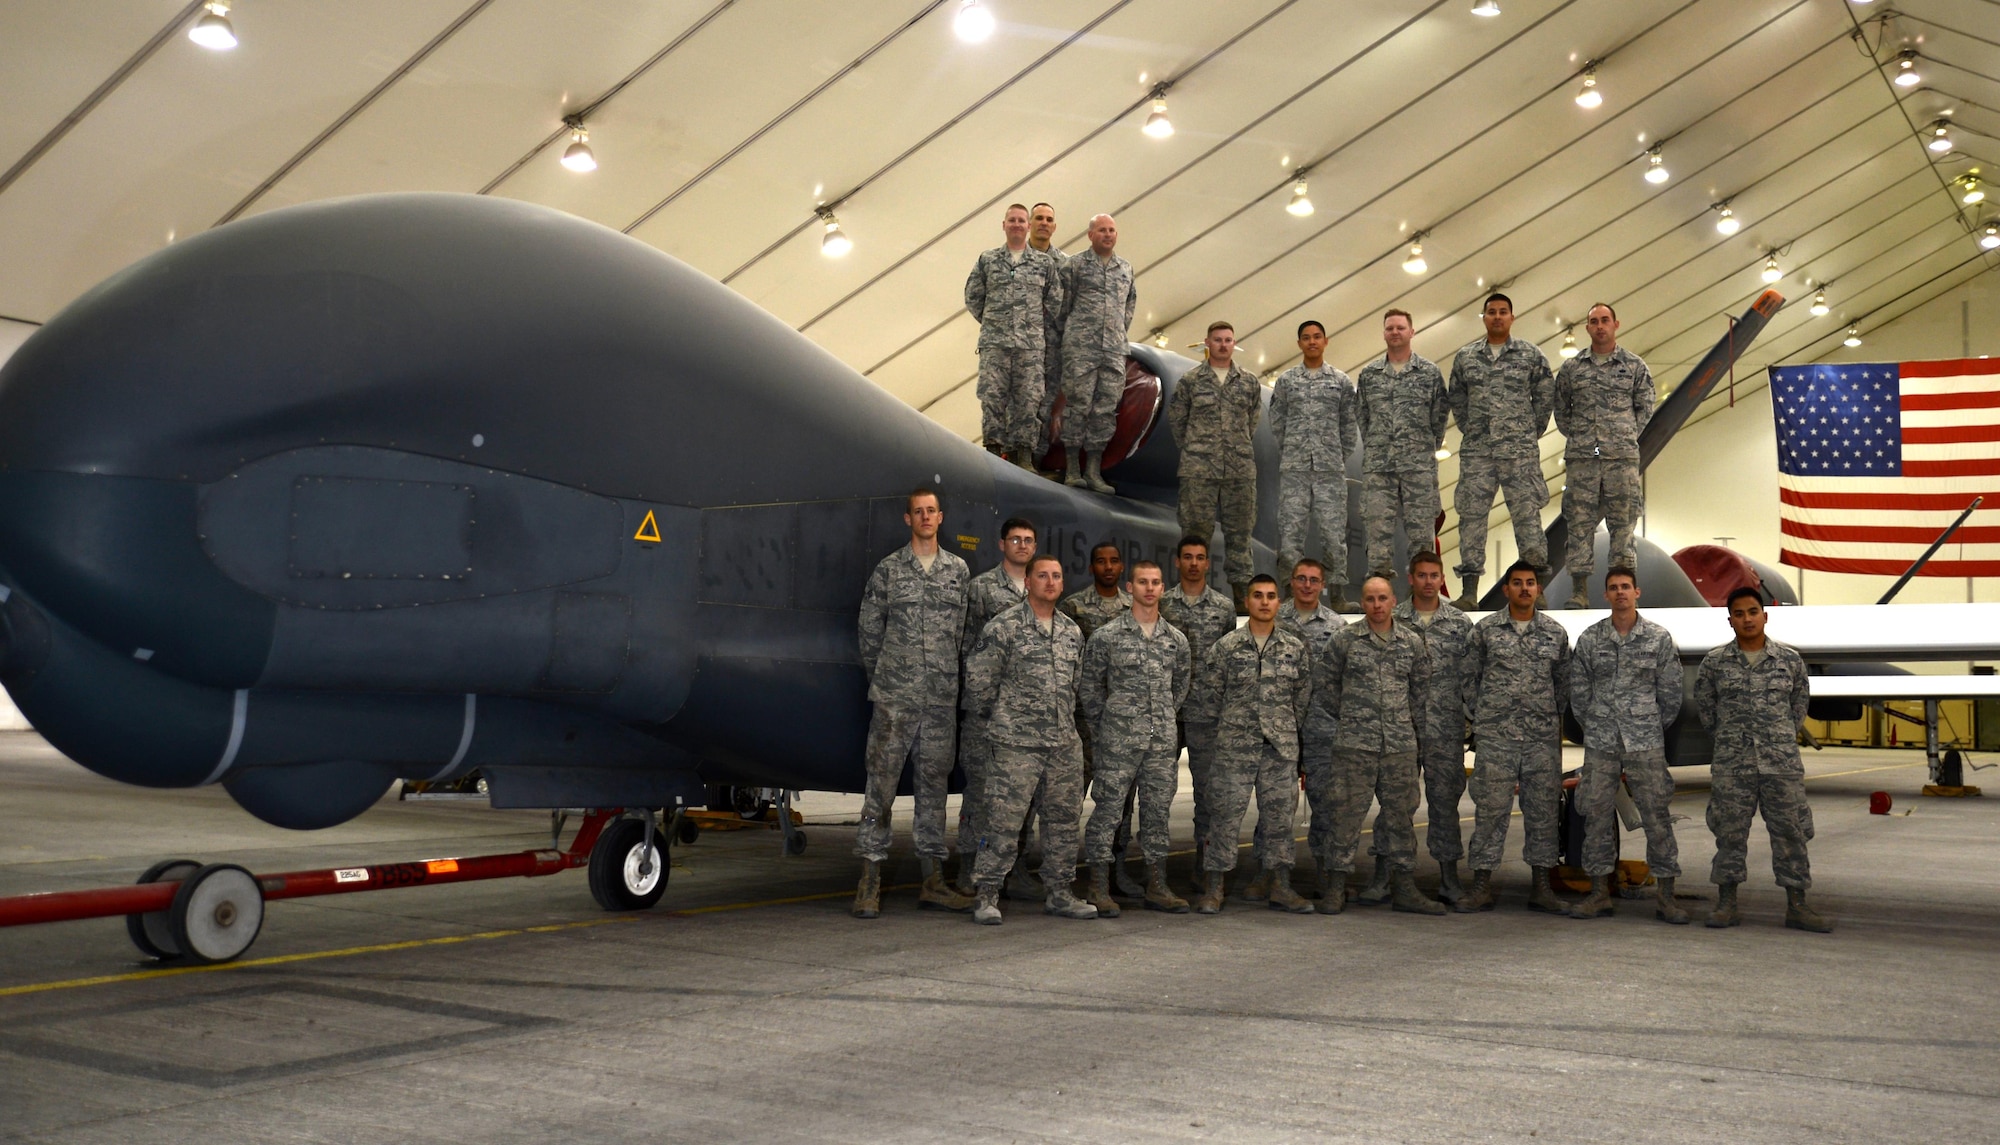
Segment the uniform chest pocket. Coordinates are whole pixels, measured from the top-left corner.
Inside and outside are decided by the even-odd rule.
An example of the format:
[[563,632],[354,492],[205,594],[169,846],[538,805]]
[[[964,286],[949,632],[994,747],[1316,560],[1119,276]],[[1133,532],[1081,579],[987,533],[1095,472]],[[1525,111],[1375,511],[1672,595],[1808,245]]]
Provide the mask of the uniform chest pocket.
[[1791,703],[1792,683],[1789,673],[1779,672],[1761,672],[1754,690],[1761,699],[1764,706],[1773,711],[1787,711]]
[[1297,661],[1290,659],[1282,659],[1271,665],[1271,674],[1282,680],[1295,680],[1300,676],[1301,667]]

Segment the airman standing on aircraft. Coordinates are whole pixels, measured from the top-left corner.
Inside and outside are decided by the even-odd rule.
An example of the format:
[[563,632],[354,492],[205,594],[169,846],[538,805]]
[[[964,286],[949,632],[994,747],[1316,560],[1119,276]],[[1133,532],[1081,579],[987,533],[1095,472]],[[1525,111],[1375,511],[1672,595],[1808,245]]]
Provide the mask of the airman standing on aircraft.
[[1589,308],[1585,323],[1590,340],[1589,351],[1565,362],[1556,378],[1554,420],[1566,439],[1563,514],[1567,532],[1567,566],[1573,582],[1566,608],[1588,607],[1588,582],[1593,570],[1595,532],[1601,520],[1610,530],[1609,565],[1637,568],[1634,528],[1645,507],[1638,442],[1657,405],[1656,386],[1643,359],[1616,344],[1618,321],[1611,305],[1599,302]]
[[1125,573],[1123,553],[1117,544],[1107,541],[1094,546],[1089,557],[1093,583],[1061,599],[1058,607],[1078,624],[1086,641],[1102,624],[1130,612],[1133,599],[1120,585]]
[[[961,658],[969,658],[988,621],[1026,598],[1026,563],[1036,550],[1036,532],[1033,524],[1016,516],[1001,525],[1001,563],[969,580],[965,624],[960,643]],[[981,826],[984,778],[991,755],[984,718],[968,710],[961,711],[957,761],[965,776],[965,790],[961,797],[958,837],[959,859],[957,889],[966,896],[974,893],[973,872]]]
[[1673,888],[1680,871],[1669,803],[1674,787],[1665,757],[1665,730],[1680,713],[1683,679],[1676,644],[1665,628],[1639,615],[1636,605],[1640,595],[1635,569],[1615,565],[1605,574],[1604,589],[1612,613],[1580,634],[1570,662],[1570,707],[1583,727],[1586,751],[1575,803],[1585,822],[1584,869],[1593,882],[1589,897],[1570,906],[1571,917],[1591,918],[1614,913],[1609,881],[1618,861],[1614,802],[1621,775],[1641,818],[1647,838],[1647,862],[1657,882],[1657,917],[1674,925],[1689,922],[1688,914],[1675,903]]
[[1391,900],[1394,910],[1431,915],[1444,915],[1447,907],[1423,894],[1414,884],[1414,814],[1419,798],[1419,755],[1423,714],[1428,708],[1429,654],[1422,636],[1394,620],[1395,593],[1387,578],[1371,577],[1361,586],[1364,617],[1336,633],[1318,663],[1314,684],[1315,704],[1336,720],[1330,807],[1333,830],[1320,864],[1320,914],[1341,914],[1362,824],[1372,799],[1380,804],[1374,833],[1391,868]]
[[1494,909],[1492,874],[1502,861],[1509,820],[1517,792],[1523,820],[1523,856],[1533,872],[1528,909],[1561,915],[1565,906],[1555,896],[1548,877],[1557,864],[1561,770],[1561,715],[1567,698],[1570,651],[1566,630],[1535,606],[1540,589],[1536,568],[1527,560],[1517,560],[1507,569],[1503,582],[1509,608],[1483,618],[1471,631],[1461,688],[1476,740],[1475,764],[1470,786],[1475,806],[1475,825],[1470,848],[1475,883],[1454,909],[1469,912]]
[[[1176,545],[1175,558],[1178,584],[1165,593],[1161,606],[1162,615],[1188,638],[1193,673],[1198,679],[1207,652],[1222,637],[1236,628],[1236,607],[1228,596],[1208,584],[1210,561],[1207,538],[1188,534]],[[1210,820],[1208,785],[1216,749],[1216,713],[1201,706],[1192,691],[1181,712],[1181,743],[1186,747],[1191,781],[1197,870],[1201,870]]]
[[911,531],[910,544],[881,560],[867,582],[858,616],[859,650],[873,708],[866,747],[867,775],[863,809],[856,835],[856,852],[864,861],[852,911],[858,918],[877,918],[880,908],[880,864],[886,859],[892,838],[891,810],[905,764],[914,766],[914,843],[924,872],[919,906],[965,911],[972,903],[945,885],[941,868],[946,857],[945,804],[954,755],[960,662],[969,575],[965,562],[937,544],[943,517],[939,495],[920,487],[907,497],[905,520]]
[[1393,534],[1399,521],[1403,526],[1408,556],[1433,549],[1437,518],[1441,512],[1436,453],[1441,447],[1450,412],[1445,381],[1435,364],[1411,351],[1414,323],[1406,310],[1390,309],[1382,319],[1385,354],[1362,368],[1357,381],[1357,405],[1362,449],[1363,501],[1368,563],[1372,575],[1391,576],[1395,559]]
[[[1113,253],[1118,235],[1114,218],[1102,214],[1092,217],[1089,232],[1091,251],[1065,260],[1060,268],[1063,295],[1059,319],[1062,331],[1064,413],[1061,434],[1067,457],[1066,484],[1108,494],[1114,490],[1101,476],[1102,452],[1112,439],[1126,378],[1129,329],[1136,310],[1135,273],[1129,262]],[[1089,462],[1079,469],[1086,454]]]
[[1327,336],[1321,323],[1309,319],[1298,326],[1297,340],[1304,362],[1282,373],[1274,384],[1269,406],[1270,427],[1279,449],[1279,569],[1286,574],[1305,553],[1314,528],[1318,529],[1325,563],[1322,568],[1331,610],[1344,613],[1349,607],[1344,594],[1347,566],[1347,463],[1360,449],[1356,386],[1343,372],[1324,363]]
[[[1473,624],[1463,611],[1441,598],[1444,576],[1442,561],[1435,553],[1425,552],[1412,559],[1409,572],[1411,596],[1393,609],[1394,619],[1425,637],[1429,679],[1428,699],[1418,738],[1427,819],[1426,848],[1440,868],[1439,898],[1454,906],[1464,894],[1457,868],[1464,855],[1458,808],[1468,782],[1464,763],[1467,725],[1462,683]],[[1371,850],[1376,856],[1376,875],[1357,901],[1367,902],[1379,884],[1379,902],[1388,899],[1387,861],[1380,850],[1382,834],[1378,827]]]
[[1166,414],[1179,450],[1179,523],[1184,534],[1211,537],[1219,520],[1224,537],[1226,577],[1239,604],[1254,570],[1251,537],[1257,514],[1257,477],[1252,435],[1262,412],[1261,389],[1255,376],[1232,363],[1236,336],[1229,322],[1213,322],[1205,338],[1206,361],[1183,375],[1175,386]]
[[981,253],[965,285],[965,307],[980,324],[978,393],[985,446],[991,452],[1010,455],[1016,464],[1033,471],[1033,455],[1039,430],[1033,422],[1042,401],[1045,375],[1043,359],[1047,329],[1061,309],[1061,285],[1056,261],[1028,246],[1029,215],[1027,207],[1013,203],[1003,215],[1004,245]]
[[[1035,451],[1036,459],[1048,452],[1052,443],[1048,432],[1054,400],[1062,391],[1062,368],[1061,331],[1058,313],[1049,315],[1045,335],[1045,386],[1037,412],[1038,432]],[[1051,205],[1044,201],[1031,205],[1028,240],[1029,247],[1049,255],[1059,267],[1071,257],[1052,241],[1056,226],[1056,217]]]
[[1075,871],[1084,776],[1082,754],[1075,722],[1077,682],[1083,642],[1081,630],[1055,607],[1063,586],[1062,565],[1057,557],[1040,553],[1028,564],[1028,599],[992,620],[967,664],[966,701],[970,709],[985,716],[994,751],[987,777],[986,827],[975,869],[977,892],[974,921],[984,924],[999,924],[998,896],[1002,881],[1016,860],[1017,838],[1031,802],[1040,798],[1046,894],[1044,912],[1078,920],[1097,917],[1096,908],[1073,897],[1069,879],[1052,877],[1052,872]]
[[1197,676],[1200,709],[1217,713],[1217,753],[1209,780],[1211,809],[1208,840],[1203,857],[1204,887],[1194,906],[1199,913],[1215,915],[1223,905],[1225,874],[1237,864],[1237,836],[1254,791],[1257,804],[1256,852],[1263,869],[1271,873],[1270,908],[1309,914],[1313,908],[1291,888],[1293,822],[1298,780],[1299,733],[1311,702],[1312,666],[1303,640],[1276,627],[1279,589],[1273,576],[1257,574],[1248,585],[1248,624],[1220,638],[1204,657]]
[[1141,560],[1132,567],[1132,608],[1099,627],[1085,642],[1079,692],[1096,751],[1092,783],[1093,810],[1084,834],[1085,859],[1091,869],[1087,900],[1103,915],[1116,917],[1120,910],[1111,896],[1110,867],[1123,808],[1136,783],[1140,847],[1148,870],[1143,899],[1147,909],[1186,914],[1188,904],[1168,890],[1163,869],[1169,846],[1169,818],[1178,780],[1177,713],[1191,686],[1191,661],[1186,637],[1159,615],[1159,601],[1166,587],[1159,564]]
[[1805,904],[1811,881],[1807,844],[1814,834],[1813,817],[1804,787],[1797,737],[1808,709],[1809,683],[1803,660],[1795,650],[1766,637],[1762,596],[1752,587],[1733,590],[1726,603],[1736,639],[1709,652],[1699,665],[1694,690],[1695,713],[1714,740],[1707,822],[1717,841],[1711,879],[1718,887],[1718,902],[1706,925],[1718,928],[1739,925],[1738,885],[1745,880],[1747,841],[1753,815],[1761,813],[1770,837],[1774,875],[1788,896],[1785,926],[1817,933],[1830,932],[1833,925]]
[[[1317,702],[1309,710],[1301,730],[1300,770],[1311,810],[1307,850],[1317,858],[1324,853],[1333,829],[1332,793],[1332,743],[1337,721]],[[1341,616],[1325,604],[1321,594],[1326,575],[1323,564],[1314,558],[1305,557],[1295,561],[1290,579],[1291,596],[1280,606],[1276,620],[1280,628],[1300,637],[1306,644],[1310,663],[1316,664],[1335,633],[1346,625]],[[1241,895],[1247,902],[1267,901],[1270,875],[1265,871]]]
[[1539,439],[1547,429],[1554,404],[1554,380],[1546,357],[1534,343],[1510,337],[1514,317],[1510,298],[1496,291],[1486,298],[1482,315],[1487,335],[1457,352],[1447,396],[1462,435],[1459,451],[1460,473],[1454,504],[1459,519],[1461,600],[1475,602],[1485,566],[1488,521],[1497,489],[1504,492],[1519,555],[1547,574],[1549,562],[1541,514],[1549,496],[1542,472]]

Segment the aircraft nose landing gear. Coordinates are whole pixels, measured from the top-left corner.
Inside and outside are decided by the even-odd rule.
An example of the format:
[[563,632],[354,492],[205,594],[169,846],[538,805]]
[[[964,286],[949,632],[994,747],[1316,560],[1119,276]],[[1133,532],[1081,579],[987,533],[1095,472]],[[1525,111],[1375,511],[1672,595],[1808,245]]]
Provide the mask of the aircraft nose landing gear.
[[588,865],[589,887],[595,901],[607,911],[626,911],[650,908],[662,898],[668,882],[668,838],[657,826],[649,810],[636,817],[622,817],[606,826],[592,847]]

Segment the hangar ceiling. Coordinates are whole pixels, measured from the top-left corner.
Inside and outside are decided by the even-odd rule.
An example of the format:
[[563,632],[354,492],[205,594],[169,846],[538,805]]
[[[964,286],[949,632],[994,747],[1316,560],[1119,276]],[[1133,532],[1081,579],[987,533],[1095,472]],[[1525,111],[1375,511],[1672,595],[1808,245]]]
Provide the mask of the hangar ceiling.
[[[349,0],[231,0],[237,48],[211,52],[185,36],[203,6],[178,0],[15,0],[0,8],[0,315],[38,322],[137,257],[226,221],[321,197],[396,190],[471,191],[544,203],[626,232],[719,278],[955,432],[976,435],[974,324],[959,305],[964,275],[1010,201],[1054,203],[1062,246],[1076,251],[1091,213],[1114,212],[1141,294],[1133,336],[1184,348],[1216,317],[1236,323],[1245,362],[1269,374],[1295,361],[1292,327],[1309,316],[1328,325],[1331,362],[1353,371],[1380,351],[1377,315],[1393,304],[1417,315],[1417,351],[1440,361],[1479,334],[1478,302],[1497,283],[1516,299],[1518,328],[1555,359],[1566,331],[1599,298],[1618,305],[1623,343],[1646,357],[1664,387],[1676,383],[1760,291],[1766,258],[1776,256],[1787,305],[1738,369],[1814,358],[2000,264],[1976,242],[2000,200],[1965,206],[1960,178],[2000,164],[2000,0],[1502,0],[1484,17],[1469,0],[982,0],[998,27],[978,44],[953,34],[962,0]],[[599,167],[580,174],[558,164],[580,114]],[[822,256],[818,205],[830,206],[854,248],[839,260]],[[1140,132],[1162,82],[1174,133],[1163,140]],[[1600,107],[1574,101],[1593,61]],[[1955,146],[1941,156],[1924,146],[1941,120]],[[1718,234],[1716,204],[1728,203],[1741,231]],[[1302,176],[1314,211],[1286,211]],[[1893,85],[1905,48],[1921,80]],[[1402,268],[1419,233],[1427,272]],[[1643,179],[1654,145],[1669,179]],[[1806,305],[1822,286],[1831,312],[1814,317]],[[1543,449],[1556,486],[1554,435]]]

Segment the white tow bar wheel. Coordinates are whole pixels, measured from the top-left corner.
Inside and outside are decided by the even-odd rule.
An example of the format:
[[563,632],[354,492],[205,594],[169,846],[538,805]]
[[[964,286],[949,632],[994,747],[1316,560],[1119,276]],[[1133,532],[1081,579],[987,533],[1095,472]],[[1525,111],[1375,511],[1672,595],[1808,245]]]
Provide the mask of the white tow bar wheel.
[[233,864],[214,864],[203,867],[184,878],[168,913],[172,934],[181,955],[193,961],[209,963],[232,961],[249,948],[260,931],[265,909],[261,888],[250,872]]
[[[155,959],[168,960],[179,958],[181,951],[176,945],[169,921],[170,909],[126,915],[128,937],[141,952]],[[171,859],[154,864],[137,879],[139,885],[180,881],[201,868],[202,863],[189,859]]]

